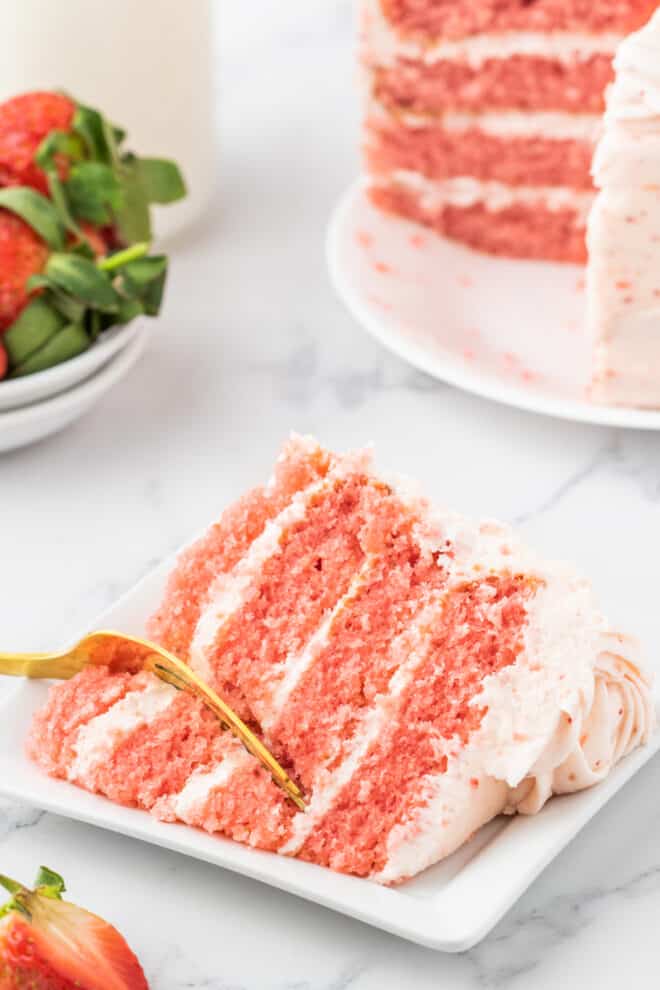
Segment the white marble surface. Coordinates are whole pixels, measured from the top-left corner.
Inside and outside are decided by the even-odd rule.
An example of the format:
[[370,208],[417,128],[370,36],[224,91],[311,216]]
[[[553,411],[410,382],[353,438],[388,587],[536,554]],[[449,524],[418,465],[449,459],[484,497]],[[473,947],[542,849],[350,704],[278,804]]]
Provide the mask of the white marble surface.
[[[175,255],[168,304],[149,355],[87,419],[51,440],[0,459],[0,623],[6,648],[46,648],[74,634],[149,568],[207,522],[229,498],[265,476],[279,443],[289,430],[310,431],[338,448],[373,441],[383,463],[421,478],[436,497],[468,512],[496,515],[518,523],[528,538],[554,555],[570,557],[593,577],[613,618],[641,635],[651,651],[659,644],[656,566],[660,529],[660,436],[565,424],[524,414],[465,395],[412,371],[385,353],[356,327],[330,292],[321,243],[328,212],[356,169],[356,117],[350,2],[261,0],[258,17],[255,4],[221,5],[221,192],[203,227],[171,245]],[[244,879],[123,838],[7,803],[0,803],[0,869],[27,881],[42,861],[66,874],[72,897],[112,919],[130,937],[155,990],[358,990],[520,988],[532,990],[594,986],[609,990],[652,980],[659,957],[657,922],[660,899],[660,762],[655,759],[556,861],[486,941],[463,957],[435,954]]]

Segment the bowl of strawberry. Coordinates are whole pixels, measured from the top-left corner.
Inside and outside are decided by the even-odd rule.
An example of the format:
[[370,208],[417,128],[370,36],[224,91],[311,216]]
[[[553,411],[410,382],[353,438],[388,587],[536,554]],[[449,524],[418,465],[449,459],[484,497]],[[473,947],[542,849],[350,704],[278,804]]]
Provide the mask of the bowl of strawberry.
[[0,103],[0,414],[51,398],[87,380],[131,342],[142,320],[159,314],[167,277],[168,257],[152,251],[151,205],[174,203],[186,194],[180,168],[170,160],[140,157],[126,147],[126,133],[99,112],[60,92],[31,92]]

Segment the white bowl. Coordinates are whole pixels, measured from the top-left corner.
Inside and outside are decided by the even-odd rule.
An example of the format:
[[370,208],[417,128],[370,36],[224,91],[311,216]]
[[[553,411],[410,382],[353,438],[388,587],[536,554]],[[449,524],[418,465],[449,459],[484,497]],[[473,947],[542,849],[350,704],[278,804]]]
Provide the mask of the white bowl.
[[125,376],[141,355],[147,343],[149,328],[147,322],[142,322],[133,330],[131,342],[102,368],[82,383],[54,397],[20,408],[0,413],[0,453],[22,447],[59,431],[84,414],[110,389]]
[[137,319],[129,324],[110,328],[86,351],[80,355],[46,370],[16,379],[0,381],[0,411],[14,410],[56,395],[87,379],[112,359],[115,355],[132,341],[144,321]]

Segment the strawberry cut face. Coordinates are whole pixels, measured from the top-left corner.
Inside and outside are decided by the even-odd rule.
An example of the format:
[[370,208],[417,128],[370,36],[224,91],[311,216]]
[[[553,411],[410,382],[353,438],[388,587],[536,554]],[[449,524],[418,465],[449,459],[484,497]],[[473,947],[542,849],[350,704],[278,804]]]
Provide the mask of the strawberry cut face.
[[33,892],[5,878],[0,878],[14,896],[0,920],[0,990],[148,990],[148,985],[139,962],[118,930],[99,917],[62,899],[63,881],[49,871],[41,871],[51,883],[41,885]]
[[73,981],[72,987],[93,990],[146,990],[147,984],[137,959],[117,930],[97,916],[64,901],[50,899],[34,894],[31,903],[31,930],[37,952],[44,961],[52,966],[53,971]]
[[0,924],[0,942],[4,958],[0,960],[0,990],[28,990],[80,990],[80,985],[67,978],[62,977],[54,971],[48,961],[40,957],[37,946],[28,923],[17,915],[9,915]]

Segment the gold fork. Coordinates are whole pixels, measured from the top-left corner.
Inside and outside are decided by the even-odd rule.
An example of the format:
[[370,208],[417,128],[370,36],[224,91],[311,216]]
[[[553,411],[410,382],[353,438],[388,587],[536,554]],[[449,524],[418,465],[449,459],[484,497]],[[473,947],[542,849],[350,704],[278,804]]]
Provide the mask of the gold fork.
[[69,679],[89,665],[106,666],[112,669],[133,672],[144,669],[179,690],[184,690],[201,700],[263,766],[302,812],[306,808],[300,790],[266,747],[229,706],[184,663],[165,649],[144,639],[112,631],[98,631],[85,637],[69,650],[58,653],[34,653],[28,654],[0,653],[0,675],[23,676],[30,678]]

